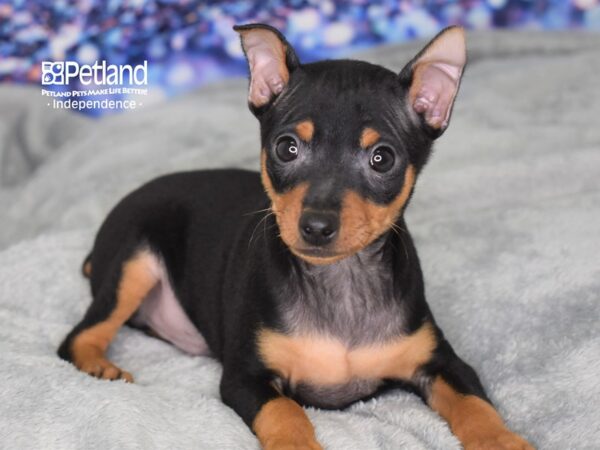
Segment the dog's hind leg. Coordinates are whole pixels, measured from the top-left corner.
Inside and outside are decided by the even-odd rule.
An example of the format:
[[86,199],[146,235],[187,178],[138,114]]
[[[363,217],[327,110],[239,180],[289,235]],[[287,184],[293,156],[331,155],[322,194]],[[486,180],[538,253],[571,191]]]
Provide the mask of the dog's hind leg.
[[70,332],[61,345],[58,351],[60,357],[71,362],[80,370],[98,378],[113,380],[121,378],[132,383],[133,377],[127,372],[123,371],[109,361],[105,354],[110,343],[120,328],[136,311],[158,281],[157,266],[157,258],[149,249],[139,249],[127,256],[115,258],[95,290],[93,301],[81,322]]

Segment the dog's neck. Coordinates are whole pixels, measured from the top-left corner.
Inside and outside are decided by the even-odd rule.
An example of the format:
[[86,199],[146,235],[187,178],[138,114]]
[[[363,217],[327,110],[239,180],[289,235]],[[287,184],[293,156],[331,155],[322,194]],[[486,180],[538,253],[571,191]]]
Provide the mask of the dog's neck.
[[284,323],[289,332],[300,334],[324,334],[336,337],[350,346],[380,341],[400,333],[404,326],[401,298],[394,288],[393,259],[396,252],[389,231],[357,253],[332,264],[324,265],[314,265],[297,259],[290,280],[281,296],[285,301],[280,305]]

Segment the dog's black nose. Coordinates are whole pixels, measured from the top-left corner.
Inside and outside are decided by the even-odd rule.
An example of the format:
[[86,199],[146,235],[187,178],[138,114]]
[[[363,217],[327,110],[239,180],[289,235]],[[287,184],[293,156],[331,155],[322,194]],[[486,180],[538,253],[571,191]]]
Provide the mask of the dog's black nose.
[[339,218],[336,213],[330,212],[307,211],[302,214],[299,223],[300,233],[305,241],[309,244],[317,246],[322,246],[327,244],[333,240],[339,228]]

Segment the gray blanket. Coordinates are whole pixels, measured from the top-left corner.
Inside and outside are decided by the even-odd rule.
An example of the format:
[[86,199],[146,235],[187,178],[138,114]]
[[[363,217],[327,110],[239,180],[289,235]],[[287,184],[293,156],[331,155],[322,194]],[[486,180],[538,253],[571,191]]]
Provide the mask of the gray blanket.
[[[458,353],[475,367],[508,425],[542,449],[600,449],[600,326],[600,84],[600,36],[581,34],[494,33],[469,35],[470,61],[449,128],[418,183],[407,219],[421,256],[430,307]],[[210,358],[185,356],[173,347],[128,328],[123,328],[110,351],[110,358],[136,376],[136,384],[100,381],[80,373],[54,355],[60,340],[80,318],[90,301],[89,290],[78,269],[106,212],[123,195],[146,180],[163,173],[194,168],[231,166],[258,169],[258,127],[245,106],[246,81],[229,80],[168,102],[157,102],[133,113],[96,121],[50,109],[36,88],[0,86],[0,362],[0,448],[119,449],[158,448],[257,449],[258,443],[239,418],[218,399],[219,364]],[[412,394],[396,391],[341,412],[307,410],[326,449],[457,449],[461,447],[440,418]],[[420,45],[374,49],[360,57],[399,70]]]

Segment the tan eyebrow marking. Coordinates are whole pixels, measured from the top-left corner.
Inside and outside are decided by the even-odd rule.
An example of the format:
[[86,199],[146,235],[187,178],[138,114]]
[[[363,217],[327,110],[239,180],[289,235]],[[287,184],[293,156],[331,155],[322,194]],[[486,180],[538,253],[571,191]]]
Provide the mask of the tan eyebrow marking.
[[360,145],[363,149],[367,149],[378,141],[380,137],[380,135],[377,131],[370,127],[366,127],[362,132],[360,139]]
[[314,131],[314,123],[310,120],[306,120],[301,122],[297,125],[295,129],[296,133],[303,141],[308,142],[312,139]]

